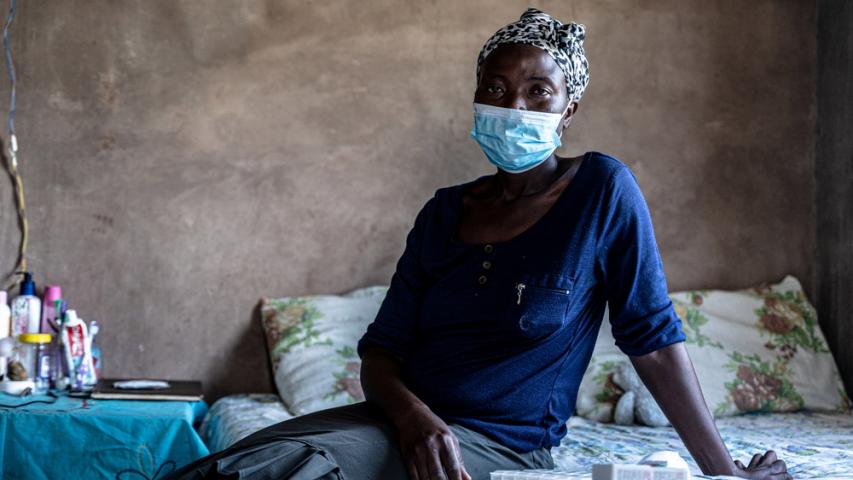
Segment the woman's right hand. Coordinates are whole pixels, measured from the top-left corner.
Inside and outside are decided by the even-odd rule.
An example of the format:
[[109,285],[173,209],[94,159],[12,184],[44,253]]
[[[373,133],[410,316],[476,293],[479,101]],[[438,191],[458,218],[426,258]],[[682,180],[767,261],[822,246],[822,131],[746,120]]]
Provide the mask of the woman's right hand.
[[367,400],[377,405],[389,418],[397,431],[402,456],[411,480],[471,480],[471,476],[465,471],[458,441],[446,423],[436,415],[407,388],[401,378],[401,361],[380,347],[371,347],[366,350],[363,357],[361,369],[361,381]]
[[737,468],[736,476],[757,480],[792,480],[791,475],[787,471],[787,467],[784,461],[778,459],[774,451],[769,450],[763,455],[759,454],[755,454],[747,467],[740,460],[735,460],[735,464]]
[[411,480],[471,480],[471,476],[465,470],[458,441],[446,423],[425,406],[417,406],[396,423],[401,451]]

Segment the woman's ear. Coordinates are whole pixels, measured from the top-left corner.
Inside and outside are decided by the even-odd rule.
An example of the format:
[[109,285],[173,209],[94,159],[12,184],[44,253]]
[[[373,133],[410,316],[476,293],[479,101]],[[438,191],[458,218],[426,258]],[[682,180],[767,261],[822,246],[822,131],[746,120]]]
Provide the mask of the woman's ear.
[[560,133],[566,129],[570,124],[574,114],[577,112],[579,105],[577,102],[570,102],[568,107],[561,121],[561,129]]
[[573,116],[577,111],[580,105],[576,102],[570,102],[569,107],[566,112],[564,116],[563,121],[564,128],[567,128],[570,123]]

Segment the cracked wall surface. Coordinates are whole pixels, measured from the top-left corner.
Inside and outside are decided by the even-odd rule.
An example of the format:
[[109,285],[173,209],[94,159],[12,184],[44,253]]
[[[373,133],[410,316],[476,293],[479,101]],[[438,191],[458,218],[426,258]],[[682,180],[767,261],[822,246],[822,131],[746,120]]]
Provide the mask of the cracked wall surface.
[[[84,319],[99,319],[106,375],[202,379],[210,399],[231,392],[270,391],[272,385],[255,309],[260,297],[339,292],[388,281],[417,211],[438,187],[464,182],[492,171],[469,135],[476,58],[481,45],[499,27],[518,18],[528,1],[332,2],[276,1],[67,1],[20,1],[12,37],[19,73],[17,124],[31,225],[30,264],[39,284],[58,283]],[[811,293],[814,249],[815,11],[809,2],[604,1],[532,2],[558,18],[585,23],[592,80],[560,152],[571,156],[592,149],[612,154],[632,167],[650,204],[670,288],[738,288],[795,274]],[[0,188],[0,267],[11,272],[18,239],[10,184]],[[9,84],[2,82],[0,101],[4,106]]]

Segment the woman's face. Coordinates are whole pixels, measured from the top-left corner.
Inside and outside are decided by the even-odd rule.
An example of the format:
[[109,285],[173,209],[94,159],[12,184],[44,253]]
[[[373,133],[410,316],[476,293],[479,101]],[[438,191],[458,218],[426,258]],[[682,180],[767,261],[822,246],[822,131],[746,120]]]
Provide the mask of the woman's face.
[[[499,107],[553,113],[564,113],[568,103],[568,95],[564,74],[552,57],[542,49],[526,44],[503,44],[492,51],[481,66],[479,83],[474,98],[475,102]],[[561,125],[564,129],[578,105],[574,103],[568,110]]]

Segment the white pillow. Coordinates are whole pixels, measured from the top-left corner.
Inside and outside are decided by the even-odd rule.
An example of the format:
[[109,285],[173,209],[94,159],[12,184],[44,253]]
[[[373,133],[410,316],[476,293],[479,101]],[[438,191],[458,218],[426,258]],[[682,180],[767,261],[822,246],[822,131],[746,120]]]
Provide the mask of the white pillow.
[[[849,401],[835,363],[817,321],[816,311],[808,301],[797,279],[787,275],[779,284],[735,291],[706,290],[670,293],[687,338],[686,347],[694,364],[708,406],[716,416],[727,416],[756,411],[779,412],[806,409],[824,411],[849,409]],[[612,421],[612,408],[615,403],[613,386],[606,381],[618,362],[629,360],[615,348],[609,325],[605,322],[602,326],[590,366],[584,376],[578,396],[576,414],[601,421]]]
[[282,401],[295,416],[364,400],[359,377],[361,362],[356,352],[356,344],[375,317],[388,287],[378,286],[359,289],[341,296],[327,295],[262,299],[261,316],[273,369],[275,383]]

